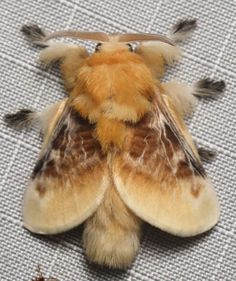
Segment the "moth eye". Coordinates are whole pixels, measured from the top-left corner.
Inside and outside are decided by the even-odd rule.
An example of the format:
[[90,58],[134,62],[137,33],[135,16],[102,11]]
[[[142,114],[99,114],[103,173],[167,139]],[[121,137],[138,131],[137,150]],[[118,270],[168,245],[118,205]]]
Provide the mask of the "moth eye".
[[101,49],[102,43],[98,43],[95,48],[95,52],[99,52]]
[[130,53],[131,52],[133,52],[133,48],[131,44],[130,43],[127,44],[129,48]]

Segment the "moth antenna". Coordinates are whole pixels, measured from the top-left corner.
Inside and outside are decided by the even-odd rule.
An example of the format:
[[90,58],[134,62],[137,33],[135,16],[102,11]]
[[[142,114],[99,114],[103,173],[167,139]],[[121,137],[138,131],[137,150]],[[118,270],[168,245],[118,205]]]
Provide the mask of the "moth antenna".
[[38,114],[28,109],[24,109],[12,114],[7,114],[4,116],[4,120],[8,125],[9,126],[17,129],[21,129],[30,127],[34,122],[36,119],[36,115]]
[[223,80],[217,81],[209,78],[205,78],[197,82],[194,86],[195,90],[194,91],[194,95],[198,97],[215,97],[222,93],[225,89],[226,85],[224,81]]
[[202,147],[199,147],[198,149],[198,153],[200,157],[203,162],[210,162],[214,160],[216,158],[217,154],[216,150],[213,150]]
[[88,40],[98,42],[108,42],[109,38],[107,34],[102,32],[85,32],[69,30],[63,31],[58,31],[47,34],[36,24],[33,24],[29,25],[23,25],[21,29],[21,30],[26,37],[31,41],[36,44],[40,46],[46,46],[50,45],[47,42],[48,40],[59,37],[64,37],[77,38],[83,40]]
[[46,33],[36,24],[32,24],[30,25],[23,25],[21,29],[21,31],[25,36],[25,37],[33,43],[39,46],[48,46],[48,44],[46,42]]
[[118,35],[118,42],[135,42],[152,41],[160,41],[168,44],[174,46],[174,42],[168,37],[163,35],[155,34],[150,34],[142,33],[138,34],[132,33],[128,33],[126,34],[122,34]]
[[179,20],[172,28],[169,35],[168,36],[173,42],[178,43],[176,42],[181,42],[185,40],[190,37],[197,26],[197,20],[195,19],[190,19],[192,20],[186,19],[181,19],[183,20]]

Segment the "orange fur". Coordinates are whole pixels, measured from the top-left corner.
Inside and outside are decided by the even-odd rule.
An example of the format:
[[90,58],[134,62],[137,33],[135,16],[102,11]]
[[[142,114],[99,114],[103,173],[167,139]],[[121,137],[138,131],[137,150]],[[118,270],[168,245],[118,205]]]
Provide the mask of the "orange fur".
[[126,129],[124,123],[118,120],[113,119],[109,119],[102,117],[97,121],[96,131],[97,137],[104,151],[106,151],[111,147],[115,147],[121,149],[125,138]]
[[153,95],[154,90],[153,83],[153,78],[150,71],[146,66],[143,60],[138,55],[125,52],[111,54],[110,56],[106,53],[92,55],[91,57],[85,60],[81,68],[79,69],[78,74],[79,80],[74,90],[71,94],[72,97],[76,97],[82,94],[86,94],[99,106],[107,99],[113,99],[120,104],[131,105],[129,106],[137,107],[137,110],[143,111],[143,106],[139,106],[139,101],[135,100],[140,95],[150,99]]
[[151,72],[145,64],[141,57],[135,54],[123,50],[113,53],[96,53],[84,61],[81,67],[78,71],[78,81],[71,93],[71,97],[74,99],[73,104],[76,109],[85,117],[94,122],[98,122],[97,135],[104,149],[108,148],[109,144],[116,144],[121,148],[124,137],[124,126],[118,121],[126,121],[137,122],[144,114],[150,110],[151,103],[155,90],[154,80]]
[[69,90],[71,90],[75,85],[77,81],[78,76],[77,75],[78,70],[80,67],[83,61],[88,55],[88,53],[86,49],[80,48],[76,48],[72,49],[71,47],[71,49],[65,57],[61,66],[61,68],[63,76],[65,83],[66,88]]
[[77,97],[73,99],[72,104],[72,105],[84,118],[88,118],[91,123],[96,123],[101,114],[101,110],[91,98],[85,93],[82,94],[78,95]]

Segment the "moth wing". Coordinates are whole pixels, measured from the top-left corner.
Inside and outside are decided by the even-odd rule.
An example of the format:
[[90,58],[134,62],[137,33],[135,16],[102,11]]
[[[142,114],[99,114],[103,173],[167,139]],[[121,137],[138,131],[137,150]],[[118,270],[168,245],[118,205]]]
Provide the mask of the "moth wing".
[[102,200],[106,189],[108,185],[108,173],[106,157],[102,152],[99,144],[94,135],[94,128],[66,103],[59,108],[49,127],[42,150],[40,157],[36,165],[24,196],[23,207],[23,219],[25,227],[35,233],[48,234],[52,234],[62,232],[77,226],[90,216],[96,209]]
[[173,107],[170,100],[164,96],[159,102],[155,112],[147,115],[138,123],[134,125],[130,125],[124,149],[121,153],[114,156],[113,163],[113,178],[117,189],[124,202],[135,214],[145,221],[159,228],[172,234],[185,237],[199,234],[208,230],[214,226],[217,222],[219,217],[219,206],[217,197],[213,187],[206,175],[190,135],[187,130],[182,120],[178,116]]

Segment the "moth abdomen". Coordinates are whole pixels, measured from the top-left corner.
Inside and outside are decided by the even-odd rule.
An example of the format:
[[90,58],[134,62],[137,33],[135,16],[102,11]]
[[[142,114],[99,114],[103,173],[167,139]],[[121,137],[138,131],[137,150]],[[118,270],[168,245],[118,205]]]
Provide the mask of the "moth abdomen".
[[104,197],[103,201],[98,208],[98,210],[89,218],[85,224],[85,227],[83,235],[83,240],[86,253],[90,261],[101,265],[105,265],[111,268],[116,268],[125,269],[130,266],[138,251],[140,246],[140,236],[142,221],[131,211],[126,207],[112,183],[111,183]]

